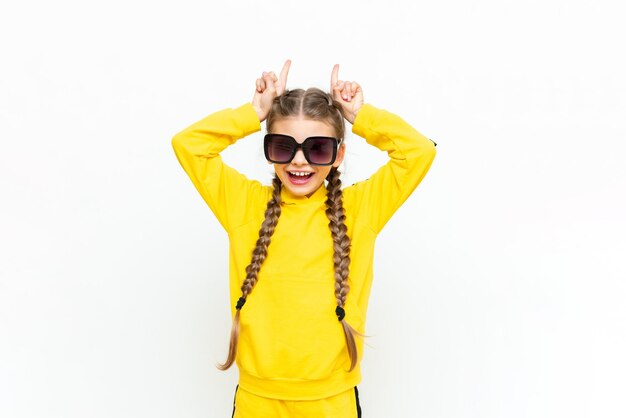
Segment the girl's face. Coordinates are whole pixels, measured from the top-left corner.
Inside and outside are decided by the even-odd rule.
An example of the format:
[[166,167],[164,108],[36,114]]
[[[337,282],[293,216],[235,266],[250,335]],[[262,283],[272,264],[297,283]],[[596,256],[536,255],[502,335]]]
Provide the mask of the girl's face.
[[[333,166],[338,167],[343,160],[345,148],[345,144],[342,143],[337,150],[337,156],[335,161],[332,166],[324,166],[310,165],[305,158],[301,149],[298,149],[292,161],[287,164],[274,164],[275,170],[284,187],[286,187],[293,195],[310,197],[322,184]],[[306,119],[300,116],[284,118],[274,121],[272,133],[288,135],[296,139],[297,143],[302,143],[306,138],[314,136],[325,136],[336,137],[336,132],[329,124],[316,120]],[[298,177],[296,173],[301,173]],[[306,172],[306,176],[301,175]]]

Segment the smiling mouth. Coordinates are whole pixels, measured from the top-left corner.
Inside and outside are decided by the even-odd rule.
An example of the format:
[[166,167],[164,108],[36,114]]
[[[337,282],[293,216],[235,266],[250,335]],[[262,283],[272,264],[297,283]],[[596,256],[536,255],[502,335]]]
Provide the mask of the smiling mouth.
[[304,184],[308,182],[313,175],[315,173],[311,172],[302,172],[288,171],[288,176],[291,183],[296,184]]
[[298,177],[309,177],[314,173],[310,172],[304,172],[292,171],[288,171],[288,172],[291,176]]

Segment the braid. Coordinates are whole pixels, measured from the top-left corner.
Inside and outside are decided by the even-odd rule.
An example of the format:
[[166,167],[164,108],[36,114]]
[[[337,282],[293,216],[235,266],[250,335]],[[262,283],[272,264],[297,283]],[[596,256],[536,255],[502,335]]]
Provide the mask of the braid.
[[252,254],[252,259],[250,263],[246,268],[246,278],[241,288],[242,292],[242,296],[237,303],[236,313],[233,319],[228,357],[226,361],[222,364],[218,364],[217,368],[221,370],[226,370],[231,366],[234,361],[236,356],[239,333],[239,319],[240,311],[257,281],[258,273],[267,256],[267,250],[270,243],[270,239],[273,234],[281,213],[281,197],[280,195],[282,184],[279,178],[276,175],[273,180],[273,193],[272,197],[268,202],[265,214],[265,218],[259,231],[259,236]]
[[259,237],[256,243],[256,247],[253,251],[252,260],[250,264],[246,267],[246,278],[241,288],[244,300],[255,285],[257,280],[257,276],[262,264],[267,256],[267,249],[281,213],[281,209],[280,205],[281,201],[280,193],[282,184],[276,174],[273,180],[274,189],[272,198],[268,203],[265,213],[265,218],[259,231]]
[[347,295],[350,289],[348,283],[350,256],[350,239],[347,234],[347,228],[345,224],[345,212],[343,207],[340,174],[339,170],[333,166],[327,177],[328,183],[327,198],[326,203],[327,207],[326,214],[329,220],[329,227],[333,238],[335,281],[335,294],[337,301],[336,313],[342,324],[351,361],[351,365],[349,371],[353,370],[357,363],[358,354],[354,337],[355,334],[364,337],[364,335],[358,332],[349,325],[345,320],[345,312],[344,308]]

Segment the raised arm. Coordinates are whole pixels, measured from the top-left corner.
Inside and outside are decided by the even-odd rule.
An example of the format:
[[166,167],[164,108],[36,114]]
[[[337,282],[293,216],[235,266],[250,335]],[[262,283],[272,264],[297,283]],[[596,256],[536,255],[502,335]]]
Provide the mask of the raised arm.
[[361,108],[353,124],[352,132],[366,139],[368,143],[388,153],[389,161],[367,180],[359,182],[345,189],[344,194],[346,201],[352,200],[358,209],[357,216],[375,232],[379,232],[395,212],[406,200],[419,184],[427,173],[433,161],[436,154],[434,142],[424,136],[397,115],[377,108],[369,104],[365,104]]
[[434,141],[427,138],[398,116],[364,103],[362,88],[358,83],[339,80],[338,74],[339,66],[335,64],[331,77],[331,91],[334,97],[342,106],[344,117],[353,125],[352,132],[366,139],[368,143],[388,153],[389,161],[368,179],[346,188],[343,192],[346,203],[350,202],[358,208],[356,216],[376,233],[380,231],[393,214],[416,188],[428,171],[436,154]]
[[279,78],[272,72],[264,72],[261,78],[256,80],[256,87],[252,101],[234,109],[230,108],[216,112],[198,121],[175,135],[171,142],[178,160],[198,191],[211,209],[225,230],[229,231],[243,224],[253,215],[259,204],[266,204],[271,192],[269,188],[254,180],[249,180],[245,176],[223,162],[220,153],[227,147],[243,137],[260,130],[260,123],[266,118],[275,97],[284,91],[291,62],[287,60],[284,65]]
[[210,208],[224,229],[228,232],[233,228],[244,223],[249,215],[247,211],[249,200],[263,199],[266,192],[260,182],[250,179],[224,163],[220,154],[226,147],[234,143],[239,139],[260,130],[260,122],[251,103],[247,103],[235,109],[227,108],[212,114],[191,125],[175,135],[171,141],[176,157],[198,191]]

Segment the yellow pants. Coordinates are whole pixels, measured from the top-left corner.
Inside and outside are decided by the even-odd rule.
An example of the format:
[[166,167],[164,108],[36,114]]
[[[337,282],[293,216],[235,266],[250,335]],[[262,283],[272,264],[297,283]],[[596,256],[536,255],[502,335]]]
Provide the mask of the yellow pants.
[[327,398],[316,400],[304,401],[279,400],[259,396],[251,393],[236,385],[232,418],[356,418],[361,418],[361,412],[357,387]]

